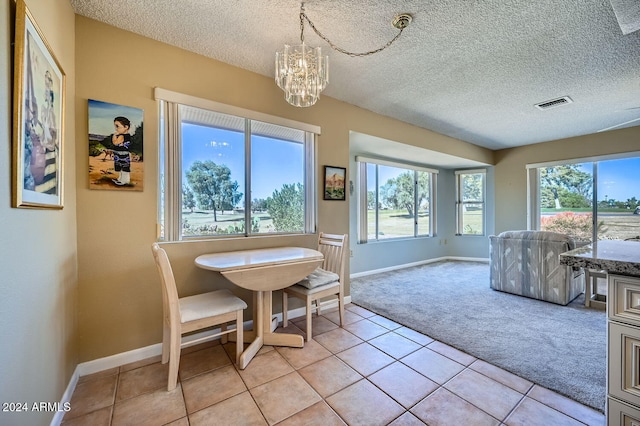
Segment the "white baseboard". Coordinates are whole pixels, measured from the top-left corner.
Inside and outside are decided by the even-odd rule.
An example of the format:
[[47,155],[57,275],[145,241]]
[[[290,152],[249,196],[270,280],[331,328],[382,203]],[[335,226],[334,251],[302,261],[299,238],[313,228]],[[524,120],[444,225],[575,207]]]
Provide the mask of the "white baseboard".
[[446,260],[449,258],[445,257],[440,257],[438,258],[428,259],[409,263],[391,266],[389,267],[366,271],[350,274],[350,278],[355,278],[386,272],[417,266],[436,262]]
[[389,267],[366,271],[350,274],[350,278],[355,278],[386,272],[403,269],[411,267],[418,266],[426,264],[449,260],[471,261],[484,262],[489,262],[489,258],[477,258],[463,257],[449,256],[440,257],[431,259],[427,259],[420,261],[397,265]]
[[[61,402],[62,407],[65,403],[69,403],[80,377],[84,376],[156,356],[161,355],[162,351],[162,344],[158,343],[152,345],[78,364],[63,395]],[[204,341],[217,339],[221,336],[212,336],[220,330],[211,330],[194,334],[183,338],[183,347],[187,347]],[[290,320],[307,314],[305,306],[289,311],[288,316]],[[338,304],[337,299],[333,299],[321,303],[321,308],[326,309],[337,308]],[[65,413],[63,412],[57,412],[51,422],[51,426],[59,426]],[[273,331],[282,320],[282,313],[273,314],[272,329]],[[245,328],[252,329],[252,321],[248,321],[244,323]],[[351,302],[351,296],[346,296],[344,301],[345,305]]]
[[[303,305],[303,307],[288,311],[288,319],[291,320],[296,318],[301,317],[306,315],[306,309]],[[320,306],[322,311],[323,310],[335,308],[338,308],[338,298],[334,298],[327,301],[322,302]],[[351,303],[351,296],[345,296],[344,301],[345,305]],[[282,321],[282,314],[280,313],[275,315],[278,319],[278,323]]]
[[[162,343],[157,343],[148,346],[82,363],[77,366],[78,375],[80,377],[135,362],[150,358],[162,354]],[[192,346],[207,341],[219,339],[221,337],[215,335],[221,331],[218,329],[213,329],[183,337],[182,342],[182,348]],[[245,328],[252,329],[252,321],[246,321],[244,324]]]
[[451,260],[466,261],[476,262],[489,263],[491,259],[487,258],[483,258],[465,257],[458,257],[455,256],[451,257],[447,257],[447,260]]
[[[82,363],[77,366],[76,370],[78,377],[80,377],[123,365],[139,361],[156,356],[161,355],[162,351],[162,344],[158,343],[152,345],[113,355]],[[209,330],[209,331],[197,333],[183,338],[183,348],[206,341],[208,336],[215,334],[218,330]],[[288,318],[293,319],[305,315],[306,309],[305,306],[289,311]],[[321,309],[329,309],[337,306],[337,298],[321,303]],[[274,320],[272,324],[273,331],[282,320],[282,314],[278,313],[273,315]],[[244,323],[245,329],[252,329],[252,321],[247,321]],[[345,304],[350,303],[351,299],[349,295],[345,299]],[[211,336],[210,340],[216,340],[220,336]]]
[[[80,377],[78,367],[77,365],[73,373],[61,400],[60,407],[70,406],[71,399],[74,391]],[[59,426],[61,423],[66,412],[62,410],[57,410],[50,424],[52,426]]]

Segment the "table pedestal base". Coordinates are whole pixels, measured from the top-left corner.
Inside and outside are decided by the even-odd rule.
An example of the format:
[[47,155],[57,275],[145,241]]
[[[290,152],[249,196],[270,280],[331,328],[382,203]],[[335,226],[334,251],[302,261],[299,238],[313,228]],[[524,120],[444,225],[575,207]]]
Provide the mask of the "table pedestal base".
[[272,291],[259,291],[255,293],[254,303],[257,307],[257,311],[254,320],[255,339],[251,343],[243,352],[240,357],[238,368],[244,370],[249,363],[257,353],[264,345],[279,346],[284,346],[302,348],[304,345],[304,340],[301,335],[284,333],[274,333],[272,330]]

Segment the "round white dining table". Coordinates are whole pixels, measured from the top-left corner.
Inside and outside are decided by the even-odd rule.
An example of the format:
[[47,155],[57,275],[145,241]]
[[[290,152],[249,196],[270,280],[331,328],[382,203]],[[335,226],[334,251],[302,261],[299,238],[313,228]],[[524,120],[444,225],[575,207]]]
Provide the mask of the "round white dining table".
[[197,257],[194,262],[197,267],[208,270],[218,272],[238,286],[255,292],[254,305],[254,333],[247,333],[248,338],[254,338],[251,343],[242,353],[238,367],[243,370],[263,345],[298,347],[303,347],[305,341],[301,335],[284,333],[274,333],[271,326],[272,322],[272,291],[282,289],[296,283],[308,275],[323,263],[323,254],[317,250],[301,247],[275,247],[225,252],[204,254]]

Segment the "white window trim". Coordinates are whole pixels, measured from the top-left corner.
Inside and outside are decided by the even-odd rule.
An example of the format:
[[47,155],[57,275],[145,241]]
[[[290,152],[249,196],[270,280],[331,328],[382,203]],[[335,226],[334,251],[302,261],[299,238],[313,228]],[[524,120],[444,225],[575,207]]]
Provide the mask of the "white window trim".
[[[456,179],[456,236],[470,236],[468,237],[482,236],[486,236],[486,193],[487,169],[470,169],[468,170],[457,170],[454,172]],[[482,226],[483,232],[480,234],[465,234],[462,221],[463,219],[462,209],[465,204],[482,204]],[[468,174],[482,174],[482,199],[478,200],[462,201],[461,176]]]
[[[532,230],[540,230],[540,206],[539,169],[546,167],[553,167],[563,165],[586,163],[596,163],[600,161],[623,159],[633,157],[640,157],[640,151],[634,151],[620,153],[568,159],[526,164],[525,167],[527,171],[527,229]],[[594,214],[594,230],[596,227],[595,220],[598,220]],[[594,195],[598,189],[595,187]],[[594,204],[598,201],[594,201]]]
[[371,157],[357,155],[359,156],[354,157],[356,162],[365,163],[369,163],[388,166],[420,171],[437,174],[440,172],[437,169],[429,168],[425,166],[413,163],[396,161]]
[[[439,170],[413,163],[356,155],[355,159],[357,167],[357,186],[359,191],[357,209],[358,209],[357,222],[358,244],[365,244],[371,242],[377,242],[392,241],[402,239],[434,237],[437,235],[437,218],[436,209],[432,208],[437,204],[436,198],[437,190],[437,178]],[[429,189],[430,211],[429,217],[430,225],[430,230],[429,234],[417,234],[417,223],[414,223],[414,235],[392,238],[369,240],[368,235],[368,218],[367,211],[368,206],[367,183],[368,176],[366,164],[382,165],[416,171],[426,172],[431,174]],[[377,237],[379,231],[378,210],[376,206],[376,228],[375,233]],[[379,185],[378,176],[376,172],[376,189]],[[378,205],[378,191],[376,191],[376,197],[375,204]]]
[[[317,221],[316,160],[317,156],[316,137],[321,131],[321,127],[253,111],[159,88],[154,89],[155,98],[158,102],[161,114],[164,119],[164,139],[161,143],[165,149],[164,164],[158,159],[160,166],[158,179],[164,174],[164,206],[161,206],[159,196],[159,209],[164,208],[164,241],[179,241],[204,238],[255,237],[259,238],[278,235],[274,233],[262,234],[250,234],[251,210],[245,207],[245,235],[226,235],[183,237],[182,232],[182,209],[174,206],[182,206],[182,151],[180,105],[199,108],[219,113],[232,115],[245,119],[245,123],[256,121],[292,128],[306,132],[305,143],[304,183],[305,187],[305,233],[316,233]],[[245,166],[245,194],[250,194],[250,167]],[[245,161],[250,162],[250,145],[245,153]],[[161,224],[157,223],[157,236],[161,239]],[[246,124],[245,131],[250,139],[250,125]],[[245,197],[245,203],[250,203],[250,197]],[[159,185],[161,192],[163,186]]]
[[221,103],[206,99],[192,96],[156,87],[154,91],[155,100],[159,100],[186,105],[213,111],[220,113],[237,116],[267,123],[288,127],[313,133],[317,135],[321,135],[321,127],[319,126],[288,119],[245,109],[238,107]]

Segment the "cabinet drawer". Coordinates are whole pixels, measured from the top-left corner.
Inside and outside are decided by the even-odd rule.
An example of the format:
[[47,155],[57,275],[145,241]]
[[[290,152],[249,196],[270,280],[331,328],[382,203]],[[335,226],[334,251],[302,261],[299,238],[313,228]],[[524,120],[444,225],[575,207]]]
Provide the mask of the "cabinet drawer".
[[640,424],[640,411],[637,407],[633,407],[629,405],[608,397],[607,406],[607,426],[631,426]]
[[640,328],[611,322],[608,324],[609,330],[608,383],[608,394],[629,403],[640,406]]
[[640,326],[640,278],[616,275],[609,275],[608,302],[608,315],[610,320],[619,321]]

